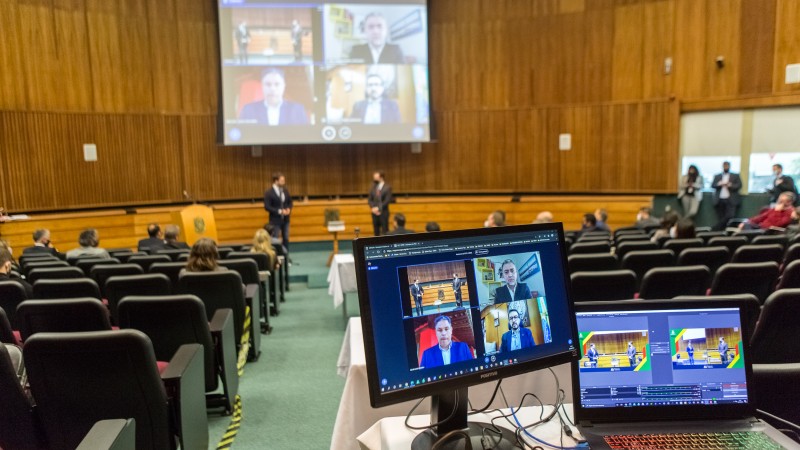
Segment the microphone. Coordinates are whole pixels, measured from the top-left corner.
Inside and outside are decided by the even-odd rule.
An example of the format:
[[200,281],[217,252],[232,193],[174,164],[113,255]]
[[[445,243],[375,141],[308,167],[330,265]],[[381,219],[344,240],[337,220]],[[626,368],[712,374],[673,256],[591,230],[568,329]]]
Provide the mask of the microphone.
[[191,197],[187,191],[188,190],[183,190],[183,195],[186,201],[192,201],[192,203],[196,203],[196,201]]

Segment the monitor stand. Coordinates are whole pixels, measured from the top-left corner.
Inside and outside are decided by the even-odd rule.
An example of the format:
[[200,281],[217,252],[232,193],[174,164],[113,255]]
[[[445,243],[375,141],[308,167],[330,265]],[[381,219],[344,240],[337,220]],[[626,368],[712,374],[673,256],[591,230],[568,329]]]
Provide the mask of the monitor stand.
[[[513,432],[501,426],[496,427],[502,431],[502,436],[494,432],[488,431],[484,432],[485,428],[494,429],[489,423],[468,422],[468,388],[464,387],[453,391],[445,392],[432,396],[431,405],[431,423],[437,423],[448,418],[453,413],[453,418],[441,424],[434,430],[427,430],[418,435],[412,442],[411,450],[430,450],[434,445],[443,450],[480,449],[488,448],[497,449],[512,449],[519,448],[516,444],[516,436]],[[461,430],[461,433],[453,433],[445,442],[437,443],[441,437],[454,430]],[[471,447],[466,441],[467,435],[470,439]],[[482,439],[486,440],[488,444],[483,446]],[[501,419],[496,422],[500,425]]]

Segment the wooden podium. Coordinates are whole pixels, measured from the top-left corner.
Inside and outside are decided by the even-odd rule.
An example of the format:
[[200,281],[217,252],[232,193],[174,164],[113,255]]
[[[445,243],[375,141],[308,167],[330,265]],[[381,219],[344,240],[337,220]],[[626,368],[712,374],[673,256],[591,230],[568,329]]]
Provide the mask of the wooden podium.
[[183,209],[172,213],[172,222],[180,226],[182,240],[191,246],[199,239],[205,237],[218,241],[217,231],[213,209],[202,205],[194,204]]

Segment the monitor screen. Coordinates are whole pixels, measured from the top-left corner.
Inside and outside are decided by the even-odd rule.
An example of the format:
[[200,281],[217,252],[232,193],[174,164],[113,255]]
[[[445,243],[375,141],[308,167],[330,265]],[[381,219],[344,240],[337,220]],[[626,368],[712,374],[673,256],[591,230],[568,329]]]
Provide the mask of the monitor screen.
[[371,403],[380,406],[460,388],[574,360],[578,357],[577,335],[568,286],[563,229],[560,223],[356,239],[354,246]]
[[353,0],[346,2],[322,0],[219,0],[219,29],[221,72],[220,139],[225,145],[340,143],[430,142],[430,104],[428,66],[428,25],[426,0]]

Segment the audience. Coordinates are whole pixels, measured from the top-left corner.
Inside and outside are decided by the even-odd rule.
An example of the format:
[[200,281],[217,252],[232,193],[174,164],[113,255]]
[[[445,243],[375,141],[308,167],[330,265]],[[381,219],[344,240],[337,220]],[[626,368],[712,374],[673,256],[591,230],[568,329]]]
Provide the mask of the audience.
[[554,221],[554,217],[550,211],[543,211],[538,214],[536,218],[533,222],[534,224],[547,223],[551,223]]
[[33,232],[33,237],[34,245],[23,250],[23,255],[44,254],[49,254],[57,257],[59,253],[52,245],[50,239],[50,231],[46,229],[38,229]]
[[164,249],[190,249],[189,245],[185,242],[177,241],[180,234],[180,229],[178,226],[170,224],[165,227],[164,236]]
[[400,213],[395,214],[393,219],[394,225],[394,229],[385,234],[392,235],[411,234],[416,233],[412,230],[405,228],[406,219],[403,213]]
[[250,251],[253,253],[261,253],[266,254],[269,258],[269,263],[268,263],[270,270],[276,270],[279,266],[277,255],[272,243],[272,238],[268,232],[263,229],[257,230],[253,239],[253,243]]
[[193,245],[187,263],[186,268],[181,271],[181,274],[188,272],[203,272],[222,271],[227,269],[218,264],[219,255],[215,241],[208,238],[201,238]]
[[677,239],[687,239],[696,237],[695,228],[694,222],[690,219],[684,218],[677,221],[675,225],[670,231],[670,237]]
[[577,233],[579,237],[589,232],[598,231],[597,226],[597,219],[595,215],[590,213],[584,214],[581,230]]
[[0,281],[13,281],[18,283],[24,288],[27,298],[33,298],[33,293],[32,287],[28,282],[17,277],[11,277],[11,271],[13,260],[10,248],[4,244],[0,249]]
[[596,219],[596,223],[595,227],[597,231],[611,231],[607,224],[608,216],[607,211],[603,208],[599,208],[593,213]]
[[431,221],[426,224],[425,228],[426,232],[434,232],[441,231],[441,229],[438,223],[436,222]]
[[138,251],[149,251],[154,252],[165,248],[165,243],[161,235],[161,227],[156,223],[150,223],[147,227],[148,238],[140,240],[138,243]]
[[667,238],[671,237],[670,231],[676,224],[680,219],[680,215],[673,211],[667,211],[662,218],[660,224],[660,228],[655,232],[651,238],[651,242],[659,242],[660,239],[667,237]]
[[760,213],[739,225],[739,230],[765,230],[771,227],[786,228],[791,222],[794,209],[793,205],[795,200],[795,195],[787,191],[780,194],[774,207],[770,208],[769,207],[762,209]]
[[276,227],[269,223],[266,223],[263,228],[272,238],[271,242],[275,251],[277,256],[283,256],[288,258],[288,250],[283,244],[280,228],[276,232]]
[[66,253],[66,258],[76,258],[86,256],[101,258],[110,258],[109,253],[104,249],[99,247],[99,235],[96,229],[90,228],[81,232],[78,239],[79,247],[75,249],[71,250]]
[[505,212],[501,210],[496,210],[490,214],[484,224],[484,227],[490,228],[491,227],[499,227],[507,225],[505,224],[506,217]]
[[652,216],[652,209],[649,207],[642,207],[637,215],[636,220],[635,227],[640,229],[644,229],[648,227],[659,226],[660,222],[658,218]]

